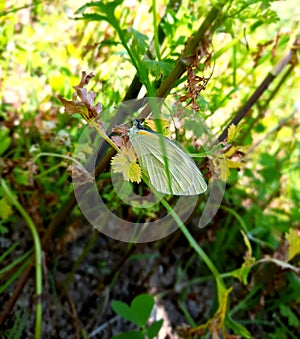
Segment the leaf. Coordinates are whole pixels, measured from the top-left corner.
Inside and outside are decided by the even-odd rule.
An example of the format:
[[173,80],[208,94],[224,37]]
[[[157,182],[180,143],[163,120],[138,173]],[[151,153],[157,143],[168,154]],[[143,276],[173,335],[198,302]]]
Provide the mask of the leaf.
[[249,256],[251,259],[252,253],[252,249],[251,244],[247,236],[243,230],[241,230],[241,231],[243,238],[245,244],[249,252]]
[[9,136],[9,129],[1,128],[0,131],[0,141],[1,139],[0,148],[0,156],[5,153],[6,150],[10,147],[11,143],[11,138]]
[[[85,120],[89,121],[97,118],[102,110],[102,105],[100,102],[96,104],[94,102],[96,95],[93,91],[87,91],[85,87],[94,76],[93,72],[87,73],[83,70],[80,82],[77,86],[73,86],[76,91],[73,95],[73,100],[69,101],[65,99],[59,95],[58,97],[64,106],[67,113],[70,114],[80,113]],[[76,100],[78,96],[81,101]]]
[[10,216],[13,214],[12,208],[11,206],[5,198],[1,198],[3,199],[0,199],[0,219],[5,220]]
[[103,12],[107,14],[111,14],[111,12],[114,12],[115,8],[121,4],[122,4],[123,0],[116,0],[111,2],[105,3],[102,1],[96,1],[87,3],[78,9],[75,13],[76,14],[82,13],[83,12],[88,8],[92,7],[95,8],[95,6],[98,10]]
[[223,154],[227,157],[225,158],[229,158],[239,153],[245,153],[245,147],[241,146],[232,146]]
[[123,302],[119,301],[112,301],[112,307],[114,311],[125,319],[130,321],[144,328],[149,318],[154,305],[154,299],[151,295],[147,294],[141,294],[134,298],[130,306]]
[[127,39],[129,43],[130,40],[132,48],[140,55],[143,56],[145,53],[148,47],[148,38],[147,36],[132,28],[131,27],[125,36]]
[[118,153],[117,155],[112,158],[111,163],[113,173],[122,173],[124,180],[128,180],[127,181],[140,183],[141,181],[141,176],[142,174],[140,166],[136,163],[136,156],[132,147],[128,149],[124,148],[122,151],[122,153]]
[[71,115],[76,113],[80,113],[82,115],[88,115],[87,111],[88,111],[84,103],[75,101],[70,101],[65,99],[61,96],[58,96],[59,100],[61,101],[64,106],[66,113]]
[[249,339],[253,339],[253,337],[250,333],[244,326],[240,324],[235,321],[227,314],[225,322],[228,327],[233,330],[236,335],[240,335],[242,338]]
[[15,167],[13,170],[13,173],[15,177],[17,182],[21,185],[27,186],[28,184],[29,186],[29,171],[27,170],[25,170],[19,167]]
[[266,153],[262,153],[260,156],[260,164],[264,166],[264,167],[271,168],[275,168],[276,166],[276,159],[273,155]]
[[89,13],[85,14],[85,13],[82,15],[82,19],[90,21],[107,21],[107,17],[103,15],[101,15],[94,13]]
[[244,164],[238,161],[234,161],[229,159],[224,156],[217,156],[219,157],[215,157],[211,160],[214,166],[214,170],[217,175],[218,178],[225,182],[227,181],[230,175],[230,169],[240,168]]
[[162,80],[164,80],[170,74],[170,70],[171,72],[173,66],[173,62],[170,60],[165,61],[149,60],[145,60],[144,63],[147,68],[152,75],[157,78],[157,77],[162,76]]
[[231,143],[235,141],[235,139],[239,136],[241,131],[244,129],[244,125],[240,124],[236,126],[237,125],[231,124],[228,129],[227,139],[227,143]]
[[248,276],[255,262],[255,258],[252,257],[252,248],[249,240],[245,233],[241,231],[243,238],[245,244],[248,250],[248,252],[245,257],[245,260],[241,267],[241,268],[235,270],[231,272],[231,275],[239,279],[245,285],[247,284],[248,280]]
[[161,320],[156,321],[151,324],[147,330],[148,338],[151,339],[157,336],[163,324],[163,319],[159,319]]
[[281,315],[288,318],[288,322],[289,326],[293,326],[298,328],[299,326],[299,321],[297,317],[293,311],[292,312],[291,308],[285,305],[282,304],[279,306]]
[[213,157],[212,159],[213,169],[219,179],[225,182],[226,182],[230,174],[230,172],[226,166],[226,164],[225,160],[220,157]]
[[143,332],[141,331],[128,331],[130,332],[125,332],[112,337],[110,338],[113,339],[143,339],[145,338]]
[[138,321],[135,316],[134,311],[133,313],[131,309],[126,303],[119,301],[112,301],[112,304],[111,304],[114,311],[122,317],[127,320],[138,325],[139,325]]
[[[116,7],[122,4],[123,0],[115,0],[115,1],[104,3],[106,2],[100,1],[99,1],[87,3],[83,6],[78,9],[75,13],[76,14],[82,13],[82,17],[78,19],[100,21],[106,21],[111,24],[114,28],[118,30],[119,28],[118,22],[115,16],[115,11]],[[92,7],[93,9],[97,9],[100,12],[105,14],[105,15],[93,13],[83,13],[86,9]]]
[[154,297],[148,294],[141,294],[134,298],[132,302],[131,307],[132,311],[135,315],[138,320],[141,327],[145,326],[151,314],[154,304]]
[[[0,222],[0,234],[3,235],[7,234],[9,231],[9,230],[6,226],[2,225],[2,219]],[[0,213],[0,217],[1,219],[1,215]]]
[[234,137],[236,129],[236,125],[232,124],[231,124],[228,129],[228,131],[227,142],[229,143],[234,140]]
[[[219,334],[220,330],[224,331],[224,323],[226,319],[226,315],[228,306],[229,295],[232,291],[232,287],[228,289],[227,289],[224,283],[220,277],[216,278],[217,287],[218,301],[219,305],[217,310],[212,319],[208,320],[207,323],[199,326],[199,330],[200,328],[204,329],[208,327],[211,332],[213,338],[218,332]],[[220,336],[216,336],[217,339]]]
[[285,234],[285,237],[288,242],[289,246],[288,253],[288,261],[289,261],[298,254],[300,253],[300,232],[299,230],[290,228],[289,232]]
[[225,160],[227,169],[232,169],[239,168],[243,167],[243,163],[238,161],[234,161],[226,158]]

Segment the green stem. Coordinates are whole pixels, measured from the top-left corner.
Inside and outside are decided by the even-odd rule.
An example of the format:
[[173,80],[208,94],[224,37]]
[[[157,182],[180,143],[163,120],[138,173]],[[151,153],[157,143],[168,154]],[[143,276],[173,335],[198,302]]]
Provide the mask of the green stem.
[[199,256],[204,262],[212,273],[217,282],[221,280],[220,275],[217,269],[213,263],[207,255],[198,244],[195,240],[194,238],[188,230],[178,215],[164,199],[162,199],[161,202],[168,212],[173,218],[177,224],[180,228],[182,232],[189,242],[190,246],[194,249]]
[[238,221],[240,223],[241,227],[244,231],[249,240],[250,240],[262,246],[267,247],[272,249],[274,247],[268,243],[253,236],[247,227],[246,224],[239,214],[233,209],[225,206],[221,204],[220,208],[227,212],[231,213]]
[[156,55],[158,60],[161,60],[160,51],[160,47],[158,33],[158,27],[156,17],[157,13],[156,8],[156,0],[152,0],[152,8],[153,18],[154,36],[154,42]]
[[126,37],[123,31],[119,25],[118,21],[115,17],[110,21],[113,26],[118,34],[120,39],[123,46],[126,50],[129,56],[131,61],[137,72],[138,76],[140,80],[145,86],[147,88],[148,94],[153,92],[151,84],[148,77],[147,71],[143,68],[143,64],[139,57],[139,55],[134,51],[135,50],[130,48],[126,40]]
[[36,315],[35,334],[35,338],[37,339],[41,338],[42,311],[41,297],[42,295],[42,252],[40,240],[39,235],[34,224],[32,220],[25,210],[21,205],[16,199],[9,188],[5,183],[4,179],[1,179],[1,184],[4,191],[12,203],[23,217],[27,224],[31,232],[33,238],[35,250],[35,255],[36,277]]
[[249,235],[249,231],[243,219],[242,218],[234,209],[221,205],[220,207],[225,211],[231,213],[239,222],[242,228],[247,235],[247,236]]
[[65,159],[70,160],[73,162],[74,162],[80,166],[82,166],[82,164],[80,162],[73,158],[69,156],[59,154],[55,153],[47,152],[41,152],[43,153],[39,153],[33,160],[34,163],[39,157],[44,156],[48,156],[61,158]]
[[122,152],[120,150],[106,134],[101,130],[99,126],[95,121],[96,120],[92,120],[88,121],[89,125],[95,129],[101,137],[105,139],[106,143],[107,141],[118,153]]

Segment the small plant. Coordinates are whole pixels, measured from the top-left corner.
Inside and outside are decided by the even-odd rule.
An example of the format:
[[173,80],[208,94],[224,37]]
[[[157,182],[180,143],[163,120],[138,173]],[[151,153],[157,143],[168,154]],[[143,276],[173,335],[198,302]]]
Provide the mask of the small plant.
[[141,294],[134,298],[130,306],[123,302],[119,301],[113,301],[112,306],[113,310],[119,315],[125,319],[137,325],[142,329],[135,331],[125,332],[112,337],[112,339],[150,339],[155,338],[158,334],[163,322],[163,319],[154,322],[149,326],[147,326],[147,323],[152,311],[154,304],[154,297],[148,294]]

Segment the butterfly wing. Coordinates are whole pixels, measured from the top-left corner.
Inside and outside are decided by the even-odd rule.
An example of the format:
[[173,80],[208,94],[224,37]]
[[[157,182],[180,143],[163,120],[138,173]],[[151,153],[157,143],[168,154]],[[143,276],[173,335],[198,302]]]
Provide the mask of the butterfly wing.
[[[160,136],[151,132],[137,129],[135,133],[131,133],[130,140],[139,160],[142,170],[147,172],[149,176],[150,182],[157,191],[168,194],[181,195],[197,195],[206,191],[207,187],[206,183],[201,173],[194,162],[184,151],[171,141],[164,137],[166,152],[165,156],[162,150]],[[170,184],[169,182],[165,167],[165,157],[167,157],[169,170]]]

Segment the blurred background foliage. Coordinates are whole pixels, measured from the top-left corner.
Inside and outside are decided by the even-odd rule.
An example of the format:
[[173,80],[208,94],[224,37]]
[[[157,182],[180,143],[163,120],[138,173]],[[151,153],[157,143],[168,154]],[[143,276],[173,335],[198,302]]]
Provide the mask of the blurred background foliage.
[[[193,338],[212,337],[299,338],[299,301],[300,291],[299,276],[300,230],[300,170],[299,94],[300,74],[296,50],[299,46],[299,27],[300,7],[289,1],[137,1],[101,2],[102,13],[82,1],[19,1],[0,2],[0,173],[5,182],[0,188],[1,292],[3,329],[1,335],[7,338],[37,335],[42,327],[43,336],[64,337],[84,337],[100,324],[108,324],[114,316],[109,300],[118,299],[129,303],[137,294],[147,291],[154,295],[164,309],[164,324],[170,324],[160,338]],[[199,108],[196,114],[204,120],[217,139],[268,75],[273,74],[269,87],[264,87],[241,121],[241,128],[232,142],[240,147],[239,161],[244,163],[239,169],[231,169],[223,202],[216,216],[206,228],[200,230],[196,227],[203,207],[201,203],[188,224],[191,234],[219,271],[229,298],[220,301],[220,295],[227,295],[218,284],[214,287],[211,270],[206,267],[190,243],[180,232],[152,244],[131,246],[92,233],[76,207],[58,222],[61,211],[71,201],[72,189],[67,168],[71,162],[65,156],[71,156],[85,122],[79,117],[66,114],[57,95],[71,99],[75,85],[79,84],[82,70],[96,74],[88,86],[105,110],[118,104],[128,95],[128,90],[136,71],[143,85],[138,93],[139,98],[156,92],[171,73],[183,50],[213,7],[218,13],[201,45],[208,60],[202,59],[195,75],[209,78],[205,89],[200,92],[195,101]],[[34,301],[35,288],[32,281],[23,289],[30,273],[31,257],[34,250],[32,239],[18,208],[7,195],[7,188],[30,217],[47,256],[43,263],[46,301],[42,303],[44,324],[36,323]],[[174,78],[167,98],[178,100],[187,94],[186,86],[189,80],[186,71],[179,79]],[[186,117],[186,132],[181,134],[181,141],[193,152],[197,151],[188,135],[195,139],[199,136]],[[107,325],[99,335],[102,339],[131,328],[127,323],[119,323],[113,329]],[[68,326],[53,315],[55,308],[45,314],[45,303],[59,308],[58,314],[65,319],[73,319]],[[76,294],[84,288],[99,301],[98,307]],[[116,211],[120,207],[108,185],[107,205]],[[88,280],[82,270],[88,270],[92,261],[96,268],[94,280]],[[143,216],[156,219],[160,212],[158,208],[154,211],[143,211]],[[54,219],[63,226],[49,234],[49,227]],[[113,25],[111,13],[113,7],[119,31]],[[289,63],[285,65],[285,55],[295,53]],[[80,285],[76,279],[78,273],[86,285]],[[152,286],[154,277],[164,282]],[[173,312],[165,306],[168,302],[173,304]],[[112,117],[106,116],[104,122],[108,124]],[[127,279],[126,286],[121,292],[120,287]],[[153,48],[147,50],[154,36]],[[164,15],[164,21],[158,29],[158,24]],[[277,71],[278,65],[283,65],[282,72]],[[81,239],[84,245],[75,244]],[[17,292],[18,281],[22,288]],[[16,295],[14,302],[9,298]]]

